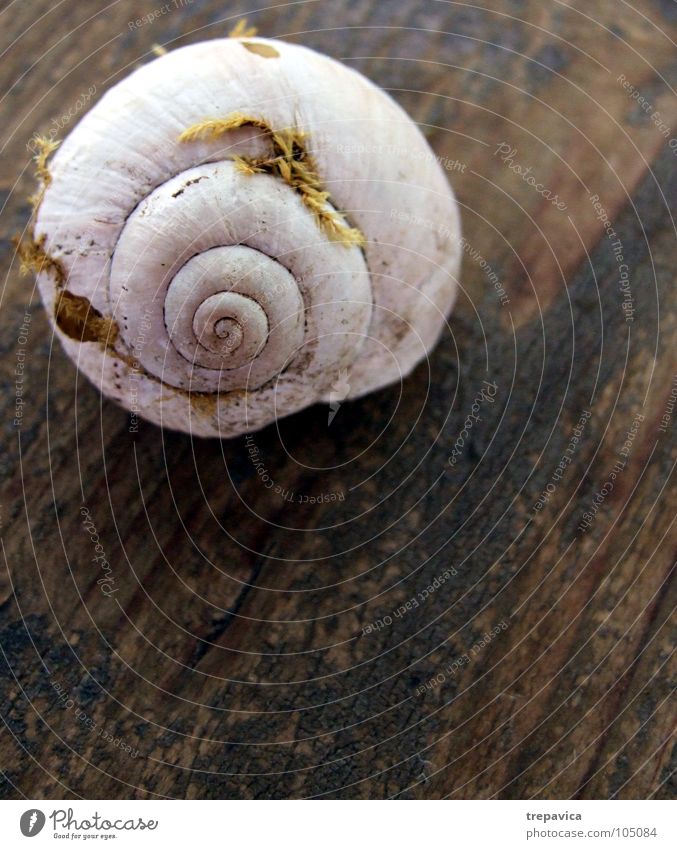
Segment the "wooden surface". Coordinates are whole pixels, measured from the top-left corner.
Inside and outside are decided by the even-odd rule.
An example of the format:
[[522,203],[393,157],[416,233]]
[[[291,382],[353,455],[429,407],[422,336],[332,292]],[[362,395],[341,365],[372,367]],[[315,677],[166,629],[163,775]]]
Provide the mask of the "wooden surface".
[[[95,85],[91,104],[134,66],[150,60],[152,44],[175,46],[227,34],[247,4],[193,0],[136,29],[128,24],[162,3],[30,2],[7,4],[3,16],[1,193],[3,198],[1,579],[0,792],[5,797],[629,798],[674,796],[674,707],[672,687],[675,442],[673,424],[677,330],[674,286],[677,117],[674,2],[492,0],[476,5],[428,0],[300,2],[249,15],[262,33],[315,47],[358,69],[391,92],[423,128],[458,194],[468,245],[458,306],[433,358],[402,385],[341,407],[329,428],[327,407],[315,407],[253,436],[256,450],[283,496],[261,484],[246,441],[193,440],[143,423],[131,434],[128,417],[83,380],[53,341],[31,279],[20,276],[9,236],[26,226],[32,165],[26,144]],[[454,466],[448,460],[485,379],[496,386],[483,400]],[[16,367],[25,362],[23,424],[15,427]],[[526,168],[567,207],[559,209],[509,165]],[[613,483],[585,532],[578,526],[608,480]],[[607,238],[590,195],[598,195],[617,237]],[[612,241],[620,240],[630,288],[625,296]],[[96,538],[109,565],[110,593],[100,583]],[[516,151],[505,162],[495,151],[503,143]],[[643,110],[625,80],[651,105]]]

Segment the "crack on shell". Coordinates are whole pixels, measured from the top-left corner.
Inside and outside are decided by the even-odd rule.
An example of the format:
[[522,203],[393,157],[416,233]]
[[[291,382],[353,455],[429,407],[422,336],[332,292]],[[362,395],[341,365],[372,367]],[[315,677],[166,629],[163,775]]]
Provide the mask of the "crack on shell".
[[205,179],[209,179],[208,175],[203,175],[203,176],[188,180],[183,187],[172,194],[172,198],[176,198],[183,194],[186,188],[192,185],[196,184]]

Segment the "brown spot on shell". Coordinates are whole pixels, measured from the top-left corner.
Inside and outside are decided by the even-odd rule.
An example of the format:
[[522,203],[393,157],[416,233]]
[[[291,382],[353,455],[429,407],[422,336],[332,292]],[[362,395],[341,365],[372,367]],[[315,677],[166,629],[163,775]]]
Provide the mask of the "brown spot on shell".
[[60,330],[69,337],[80,342],[99,342],[112,347],[118,334],[118,327],[114,319],[104,317],[91,303],[86,297],[73,294],[67,290],[61,290],[58,295],[55,306],[55,321]]
[[280,54],[277,50],[269,45],[261,43],[243,41],[242,44],[250,52],[265,58],[278,58]]

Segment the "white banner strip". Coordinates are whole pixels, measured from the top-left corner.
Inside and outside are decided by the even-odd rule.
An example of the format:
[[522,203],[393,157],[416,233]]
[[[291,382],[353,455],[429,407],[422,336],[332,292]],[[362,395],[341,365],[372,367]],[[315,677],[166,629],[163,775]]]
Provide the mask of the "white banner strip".
[[575,846],[600,847],[677,847],[677,813],[674,802],[636,801],[531,802],[527,801],[306,801],[87,801],[7,801],[0,803],[0,831],[3,847],[53,846],[67,840],[87,845],[107,843],[119,847],[198,847],[216,845],[225,847],[275,849],[329,849],[364,848],[407,849],[431,842],[440,847],[506,848]]

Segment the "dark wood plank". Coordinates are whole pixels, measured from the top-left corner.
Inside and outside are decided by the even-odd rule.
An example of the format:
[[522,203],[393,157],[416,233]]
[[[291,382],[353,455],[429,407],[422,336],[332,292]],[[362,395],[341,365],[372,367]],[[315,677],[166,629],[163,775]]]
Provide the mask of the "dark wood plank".
[[[8,236],[26,226],[32,167],[26,144],[95,85],[92,103],[135,65],[149,60],[153,43],[172,47],[226,34],[247,4],[194,0],[140,28],[128,24],[155,5],[23,2],[5,10],[0,182],[3,204],[2,446],[0,616],[3,797],[147,797],[666,798],[674,795],[674,705],[671,701],[675,555],[673,421],[666,422],[676,388],[674,284],[677,116],[674,3],[574,3],[492,1],[484,6],[436,2],[322,2],[283,6],[249,16],[262,33],[306,44],[345,61],[388,89],[419,123],[447,168],[462,207],[467,244],[460,301],[434,357],[403,384],[343,407],[329,428],[326,408],[312,408],[254,436],[271,478],[292,495],[282,497],[261,486],[244,438],[221,443],[159,431],[149,424],[130,434],[127,417],[78,376],[51,336],[31,280],[21,276]],[[608,213],[629,269],[634,320],[626,321],[616,259],[591,194]],[[497,385],[453,468],[448,457],[484,379]],[[93,543],[83,526],[81,507],[88,509],[114,578],[112,595],[102,593]],[[499,146],[559,197],[565,210],[540,195],[496,153]],[[15,370],[20,349],[26,350],[24,424],[15,428]],[[578,527],[619,459],[625,462],[589,528]],[[620,75],[642,94],[660,118],[638,108]],[[28,341],[18,342],[26,310],[31,315]],[[335,492],[342,500],[299,501]],[[487,263],[496,273],[503,296],[488,277]]]

